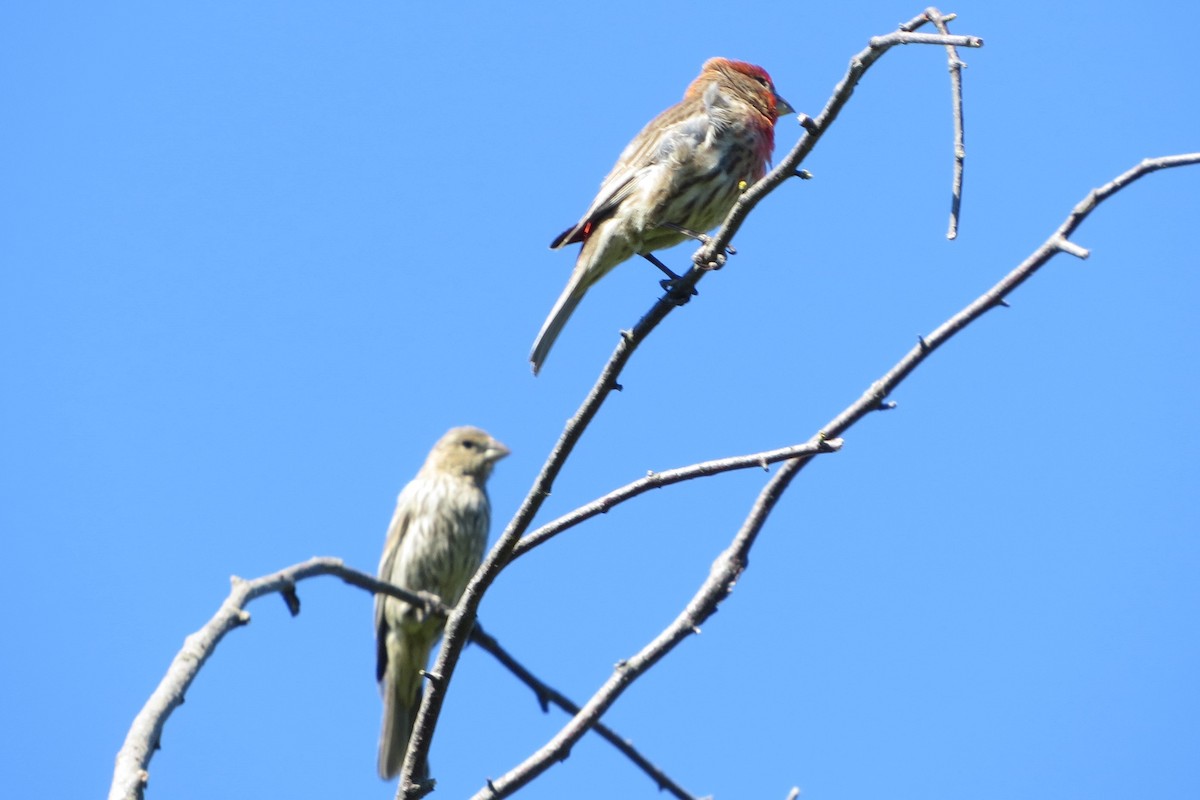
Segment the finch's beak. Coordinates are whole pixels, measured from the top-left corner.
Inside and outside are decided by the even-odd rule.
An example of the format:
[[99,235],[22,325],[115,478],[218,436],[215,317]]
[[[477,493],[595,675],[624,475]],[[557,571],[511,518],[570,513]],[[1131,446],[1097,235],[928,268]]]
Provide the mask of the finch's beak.
[[789,114],[794,113],[794,108],[784,99],[775,93],[776,111],[777,118]]
[[493,463],[509,455],[511,451],[506,446],[494,439],[492,439],[484,453],[485,456],[489,462]]

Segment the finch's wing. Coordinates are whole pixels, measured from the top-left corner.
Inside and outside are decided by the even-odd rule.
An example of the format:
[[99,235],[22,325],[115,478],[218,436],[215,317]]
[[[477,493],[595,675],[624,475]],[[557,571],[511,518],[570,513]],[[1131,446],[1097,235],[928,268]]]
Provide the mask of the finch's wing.
[[678,161],[704,140],[710,129],[710,121],[707,115],[686,114],[680,104],[668,109],[653,120],[628,144],[612,170],[602,183],[596,198],[577,224],[560,234],[549,246],[554,249],[585,240],[595,227],[614,214],[622,202],[636,191],[644,175],[663,164]]
[[[408,486],[398,499],[396,509],[389,527],[378,572],[379,580],[391,582],[395,562],[401,549],[401,544],[411,521],[413,504],[407,501]],[[377,645],[377,681],[382,680],[386,671],[388,658],[386,645],[387,623],[384,614],[384,604],[387,597],[383,595],[375,595],[375,625]]]
[[550,248],[555,249],[574,243],[584,241],[594,228],[601,222],[614,214],[621,202],[633,192],[636,174],[622,174],[620,182],[614,182],[615,172],[602,184],[600,192],[593,204],[578,223],[562,233],[551,243]]

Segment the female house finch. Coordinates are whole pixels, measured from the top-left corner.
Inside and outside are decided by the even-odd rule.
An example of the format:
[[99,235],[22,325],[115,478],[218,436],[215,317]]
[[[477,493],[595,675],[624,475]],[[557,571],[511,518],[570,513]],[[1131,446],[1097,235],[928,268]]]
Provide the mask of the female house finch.
[[741,181],[749,185],[764,176],[774,145],[774,126],[778,117],[794,110],[776,93],[768,72],[756,65],[720,58],[708,59],[680,102],[658,115],[628,144],[580,221],[553,240],[551,249],[582,241],[582,247],[569,281],[537,336],[529,359],[536,375],[553,343],[589,287],[635,253],[643,255],[678,244],[691,234],[710,230],[726,216],[742,190]]
[[[469,580],[481,563],[489,528],[490,507],[485,485],[495,463],[510,452],[505,446],[477,427],[452,428],[436,443],[415,478],[401,491],[388,532],[379,570],[380,579],[407,589],[434,593],[447,605],[456,605]],[[445,620],[418,607],[388,596],[376,595],[375,620],[377,639],[377,674],[384,706],[378,765],[379,776],[388,780],[399,773],[421,698],[421,675],[431,650],[442,631]]]

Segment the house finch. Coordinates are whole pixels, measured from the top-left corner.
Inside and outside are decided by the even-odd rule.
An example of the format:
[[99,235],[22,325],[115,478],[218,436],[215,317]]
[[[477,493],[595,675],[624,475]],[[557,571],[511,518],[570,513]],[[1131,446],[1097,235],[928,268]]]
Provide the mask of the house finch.
[[[477,427],[452,428],[436,443],[416,477],[401,491],[388,531],[379,570],[380,579],[407,589],[434,593],[447,605],[456,605],[469,580],[481,562],[489,529],[490,505],[484,486],[496,461],[510,453],[505,446]],[[444,619],[421,608],[391,597],[376,595],[375,620],[377,639],[377,676],[383,698],[383,719],[377,770],[384,779],[395,777],[401,767],[421,697],[421,670],[425,668],[431,649],[443,630]]]
[[634,255],[674,246],[688,237],[711,229],[727,215],[742,189],[764,176],[774,145],[774,126],[778,117],[794,110],[776,92],[768,73],[758,66],[722,58],[708,59],[680,102],[658,115],[628,144],[580,221],[553,240],[551,249],[582,241],[582,247],[569,281],[537,336],[529,359],[536,375],[557,336],[589,287],[617,265]]

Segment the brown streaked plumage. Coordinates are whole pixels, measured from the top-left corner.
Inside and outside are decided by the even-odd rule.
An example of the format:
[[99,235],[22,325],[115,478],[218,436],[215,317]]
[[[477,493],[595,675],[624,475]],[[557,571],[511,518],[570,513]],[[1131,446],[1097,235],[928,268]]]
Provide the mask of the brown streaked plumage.
[[[432,592],[448,605],[455,605],[483,557],[490,521],[490,504],[484,487],[495,463],[510,452],[506,447],[481,429],[468,426],[451,429],[436,443],[415,478],[400,493],[388,531],[379,570],[380,579],[414,591]],[[433,646],[443,631],[444,620],[404,601],[378,594],[375,604],[375,622],[377,643],[377,677],[383,698],[383,719],[378,761],[379,776],[392,779],[400,770],[421,698],[421,675]]]

